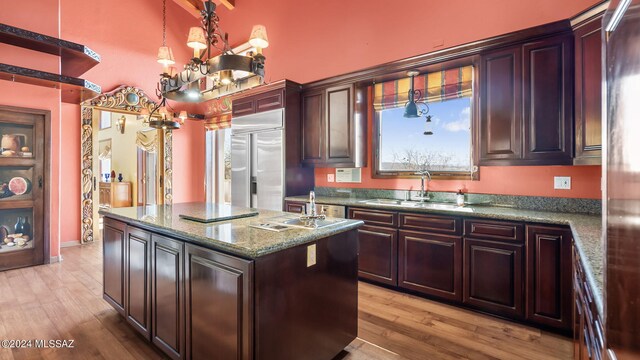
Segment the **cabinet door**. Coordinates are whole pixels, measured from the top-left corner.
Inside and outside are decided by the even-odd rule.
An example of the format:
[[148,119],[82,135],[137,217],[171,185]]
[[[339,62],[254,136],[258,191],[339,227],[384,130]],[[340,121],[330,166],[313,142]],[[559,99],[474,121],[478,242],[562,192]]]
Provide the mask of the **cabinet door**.
[[601,164],[601,159],[602,138],[601,119],[602,63],[601,54],[601,30],[602,18],[600,17],[577,29],[574,34],[575,48],[575,131],[575,155],[574,164]]
[[571,69],[571,36],[559,36],[523,45],[523,63],[524,135],[524,159],[533,164],[572,164],[573,137],[572,116],[572,84],[573,75]]
[[349,85],[326,89],[326,163],[341,163],[348,164],[354,162],[353,154],[354,138],[353,128],[354,124],[353,111],[353,87]]
[[527,295],[527,319],[542,324],[568,330],[571,326],[571,311],[572,299],[571,294],[572,288],[571,283],[572,273],[571,262],[572,258],[571,249],[571,233],[569,229],[564,228],[540,226],[527,226],[527,279],[526,283]]
[[480,160],[482,165],[490,165],[492,160],[502,160],[497,163],[505,163],[504,160],[511,160],[520,159],[522,154],[522,97],[521,74],[521,47],[517,47],[491,52],[482,56],[480,78],[481,88],[481,114],[480,121],[481,149]]
[[524,313],[524,303],[523,299],[524,287],[523,270],[524,246],[519,244],[512,244],[469,238],[464,238],[464,264],[463,283],[464,289],[463,302],[467,304],[492,313],[513,318],[522,318]]
[[128,322],[148,340],[150,340],[150,308],[151,302],[150,279],[151,272],[150,267],[151,234],[143,230],[131,226],[127,226],[125,251],[126,255],[126,293],[125,316]]
[[103,230],[103,298],[117,310],[120,314],[124,315],[125,279],[125,238],[126,226],[124,223],[105,218]]
[[153,343],[172,359],[179,359],[184,358],[184,297],[183,264],[184,242],[152,234],[152,250],[151,254],[152,264],[151,294],[152,330],[151,338]]
[[324,161],[324,91],[315,91],[302,94],[302,163],[309,164],[320,163]]
[[400,230],[399,261],[399,270],[398,281],[400,287],[449,300],[462,301],[462,241],[460,237]]
[[214,354],[217,359],[252,359],[252,329],[252,275],[253,263],[248,261],[226,255],[210,250],[187,244],[185,253],[186,309],[186,359],[210,359]]
[[359,277],[380,283],[397,286],[397,230],[395,229],[366,225],[358,228],[358,241],[359,245],[358,270]]

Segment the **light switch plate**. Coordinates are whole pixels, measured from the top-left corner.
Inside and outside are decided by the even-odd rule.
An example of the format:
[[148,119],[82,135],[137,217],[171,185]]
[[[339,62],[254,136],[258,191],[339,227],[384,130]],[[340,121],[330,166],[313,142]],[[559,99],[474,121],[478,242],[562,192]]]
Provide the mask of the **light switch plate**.
[[335,174],[327,174],[327,182],[329,182],[330,183],[335,182]]
[[571,189],[571,177],[554,176],[554,189],[560,189],[567,190]]
[[307,246],[307,267],[310,267],[316,264],[316,244],[312,244],[312,245]]

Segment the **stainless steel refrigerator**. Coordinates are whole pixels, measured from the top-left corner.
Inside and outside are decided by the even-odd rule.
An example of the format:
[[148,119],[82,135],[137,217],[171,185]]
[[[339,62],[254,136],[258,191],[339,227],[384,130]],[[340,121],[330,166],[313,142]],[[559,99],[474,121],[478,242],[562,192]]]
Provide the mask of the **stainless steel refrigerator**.
[[285,170],[284,109],[279,109],[233,118],[232,122],[231,149],[231,201],[233,206],[251,207],[260,209],[277,210],[282,210],[285,193]]

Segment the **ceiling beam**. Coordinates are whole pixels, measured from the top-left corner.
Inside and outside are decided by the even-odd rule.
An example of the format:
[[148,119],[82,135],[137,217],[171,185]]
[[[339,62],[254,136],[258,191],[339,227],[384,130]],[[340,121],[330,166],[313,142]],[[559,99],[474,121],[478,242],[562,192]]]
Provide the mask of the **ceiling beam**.
[[[199,0],[174,0],[174,2],[187,11],[195,17],[200,17],[201,11],[204,7],[203,5],[203,1]],[[235,0],[214,0],[214,3],[224,5],[227,9],[232,10],[235,8]]]

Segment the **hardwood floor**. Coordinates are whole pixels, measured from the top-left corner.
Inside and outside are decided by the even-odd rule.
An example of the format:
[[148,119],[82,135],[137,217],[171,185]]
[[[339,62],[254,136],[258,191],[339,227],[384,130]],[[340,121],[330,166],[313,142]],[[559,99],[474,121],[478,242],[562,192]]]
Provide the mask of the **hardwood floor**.
[[[74,348],[14,349],[0,349],[0,359],[161,359],[163,355],[139,336],[102,298],[101,243],[62,249],[63,262],[49,265],[0,272],[0,339],[35,339],[74,340]],[[338,358],[343,360],[434,359],[570,359],[572,355],[572,342],[567,338],[409,295],[398,293],[365,283],[360,283],[359,296],[359,336]]]

